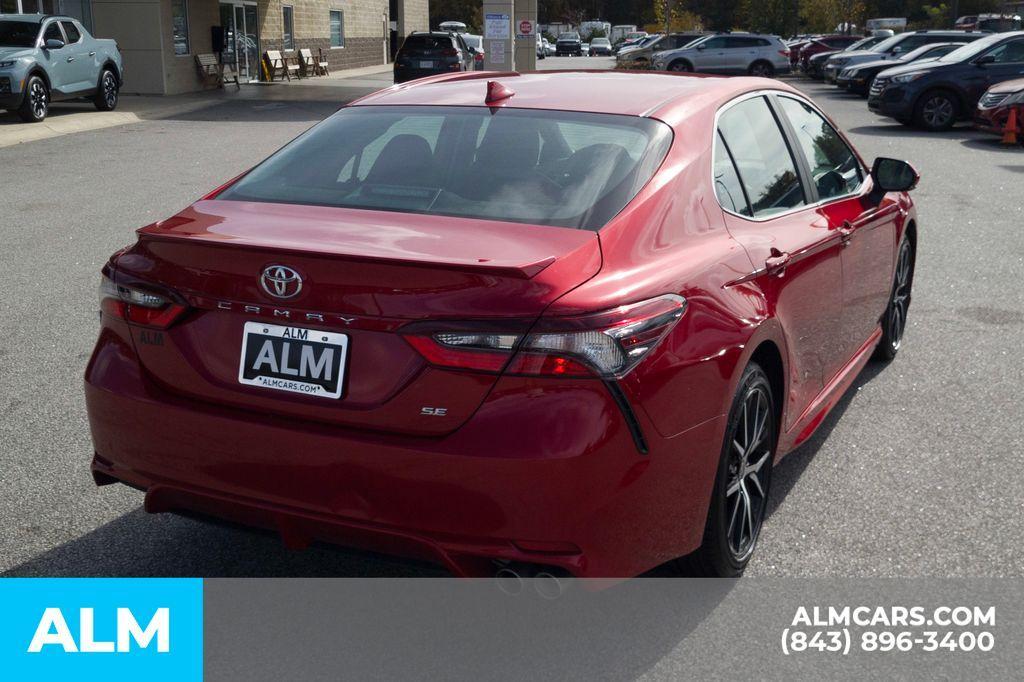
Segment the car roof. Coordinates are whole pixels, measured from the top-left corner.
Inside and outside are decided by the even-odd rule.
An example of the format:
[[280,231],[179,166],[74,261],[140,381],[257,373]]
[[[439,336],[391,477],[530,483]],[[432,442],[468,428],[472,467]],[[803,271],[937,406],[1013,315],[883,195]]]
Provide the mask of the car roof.
[[540,109],[655,117],[673,123],[687,118],[696,111],[712,107],[716,109],[725,102],[746,92],[769,89],[801,94],[782,82],[748,77],[725,78],[699,75],[683,75],[665,72],[626,72],[610,71],[544,71],[519,74],[515,72],[467,72],[429,77],[391,87],[357,100],[352,105],[484,106],[489,80],[497,81],[516,93],[501,105],[513,108]]

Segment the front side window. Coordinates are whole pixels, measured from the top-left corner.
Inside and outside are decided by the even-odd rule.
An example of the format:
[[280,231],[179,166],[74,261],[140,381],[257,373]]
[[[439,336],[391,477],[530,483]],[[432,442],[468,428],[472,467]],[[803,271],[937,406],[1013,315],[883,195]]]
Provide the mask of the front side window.
[[808,104],[789,97],[779,97],[778,101],[795,131],[798,146],[809,166],[820,200],[843,196],[856,192],[864,178],[856,156],[831,125]]
[[331,10],[329,14],[329,24],[331,47],[339,48],[345,46],[344,29],[344,19],[343,12],[339,10]]
[[742,101],[726,110],[720,117],[719,130],[731,153],[742,183],[750,202],[753,215],[759,217],[771,216],[806,204],[803,188],[795,163],[778,123],[765,98],[760,96]]
[[77,43],[80,39],[81,35],[74,23],[67,21],[63,21],[61,22],[69,44]]
[[401,106],[358,106],[345,108],[285,147],[222,193],[217,199],[312,205],[450,216],[596,230],[615,217],[653,176],[671,145],[672,129],[659,121],[640,117],[506,108],[492,114],[488,107]]
[[172,28],[172,32],[174,51],[175,56],[189,55],[189,43],[187,9],[187,0],[171,0]]
[[985,55],[994,57],[994,63],[1011,63],[1024,62],[1024,39],[1015,39],[1002,44],[992,50]]
[[286,50],[295,50],[293,22],[293,7],[286,5],[282,7],[283,31],[283,48]]
[[60,29],[58,22],[54,21],[47,26],[42,37],[44,42],[52,39],[64,42],[65,39]]

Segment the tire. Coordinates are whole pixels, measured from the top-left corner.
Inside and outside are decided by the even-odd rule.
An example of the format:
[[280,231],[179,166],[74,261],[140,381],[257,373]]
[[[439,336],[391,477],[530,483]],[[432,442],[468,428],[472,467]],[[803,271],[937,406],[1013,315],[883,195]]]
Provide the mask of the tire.
[[744,370],[730,410],[702,544],[696,552],[676,561],[676,569],[686,575],[737,577],[742,574],[754,552],[766,511],[776,440],[777,419],[771,384],[765,372],[754,362]]
[[667,71],[693,73],[693,66],[688,62],[684,60],[678,60],[669,64]]
[[759,60],[752,63],[748,69],[748,75],[758,77],[772,78],[775,72],[773,65],[767,61]]
[[100,76],[98,88],[93,100],[94,105],[98,111],[113,111],[117,106],[119,98],[119,85],[118,80],[114,72],[109,69],[104,69]]
[[927,131],[936,132],[949,130],[955,124],[959,117],[959,103],[955,94],[945,90],[933,90],[927,92],[919,98],[914,110],[914,124]]
[[27,79],[22,102],[18,109],[18,114],[24,122],[41,122],[47,117],[50,100],[50,94],[46,83],[41,76],[34,74]]
[[881,322],[882,330],[882,337],[874,353],[874,358],[886,362],[895,358],[901,346],[911,299],[915,255],[909,240],[904,236],[899,250],[891,295]]

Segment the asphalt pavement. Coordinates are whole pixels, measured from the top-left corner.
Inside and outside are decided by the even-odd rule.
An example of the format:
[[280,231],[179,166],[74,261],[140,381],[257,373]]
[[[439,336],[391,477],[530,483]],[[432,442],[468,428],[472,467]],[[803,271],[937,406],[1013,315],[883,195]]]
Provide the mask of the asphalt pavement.
[[[1023,576],[1024,562],[1017,548],[1024,533],[1024,441],[1022,433],[1024,369],[1020,341],[1024,326],[1024,150],[1008,148],[966,127],[943,134],[926,134],[872,115],[861,98],[790,78],[836,118],[865,157],[889,156],[910,160],[923,175],[914,197],[920,213],[920,241],[913,302],[904,347],[891,366],[870,365],[811,441],[784,461],[774,473],[771,509],[749,576]],[[271,576],[441,575],[431,566],[329,546],[290,552],[270,533],[143,512],[141,493],[123,486],[94,487],[88,467],[92,452],[82,397],[82,374],[97,332],[97,274],[110,253],[134,240],[134,229],[171,214],[253,164],[360,92],[388,84],[381,76],[343,90],[327,87],[235,99],[179,115],[0,148],[0,272],[2,276],[0,356],[0,570],[10,575]],[[540,68],[608,68],[612,61],[602,58],[548,58]]]

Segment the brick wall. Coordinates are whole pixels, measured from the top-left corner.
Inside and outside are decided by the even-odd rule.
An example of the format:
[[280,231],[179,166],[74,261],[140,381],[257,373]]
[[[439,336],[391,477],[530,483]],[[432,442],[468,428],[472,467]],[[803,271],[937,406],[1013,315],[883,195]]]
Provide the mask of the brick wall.
[[[261,49],[283,49],[283,5],[293,6],[294,37],[296,50],[310,48],[315,56],[321,48],[330,63],[331,69],[343,69],[385,64],[385,16],[388,10],[388,0],[262,0],[259,7],[261,14]],[[330,44],[330,10],[339,10],[343,12],[344,36],[344,47],[332,48]],[[295,52],[286,52],[289,56]]]

